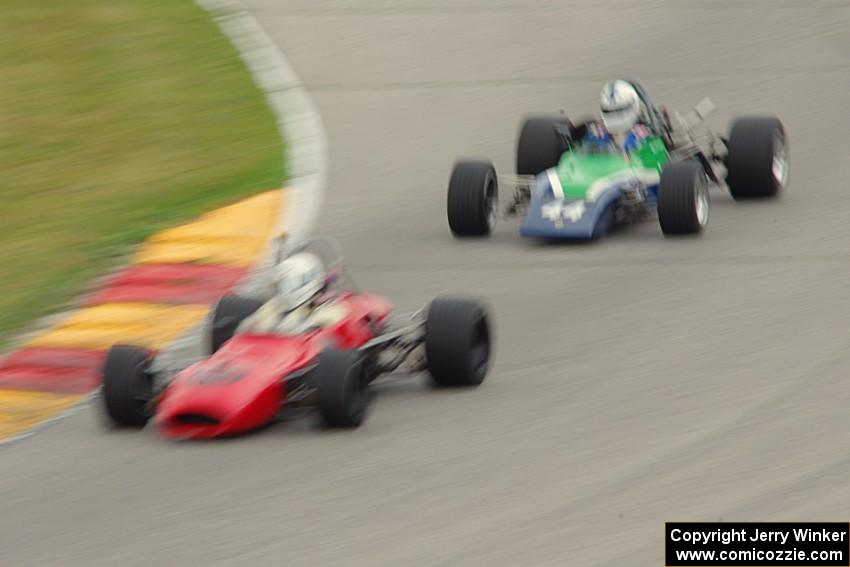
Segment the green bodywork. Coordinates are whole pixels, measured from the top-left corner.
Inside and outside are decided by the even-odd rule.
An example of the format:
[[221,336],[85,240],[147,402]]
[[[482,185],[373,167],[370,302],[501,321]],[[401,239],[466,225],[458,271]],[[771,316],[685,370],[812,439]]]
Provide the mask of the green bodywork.
[[659,137],[649,137],[639,147],[627,154],[616,152],[592,152],[578,148],[569,150],[563,154],[556,168],[556,172],[561,184],[566,199],[585,199],[587,192],[594,183],[605,178],[616,176],[631,171],[637,174],[653,172],[660,173],[662,167],[670,159],[663,140]]

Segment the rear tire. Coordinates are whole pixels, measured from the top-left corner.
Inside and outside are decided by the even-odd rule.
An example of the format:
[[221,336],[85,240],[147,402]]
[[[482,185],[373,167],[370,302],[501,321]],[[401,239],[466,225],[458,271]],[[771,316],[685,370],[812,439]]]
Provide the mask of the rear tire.
[[491,334],[487,312],[481,304],[473,300],[456,298],[437,298],[432,301],[429,307],[425,323],[425,344],[427,367],[434,383],[444,386],[477,386],[484,380],[489,368],[491,349]]
[[142,428],[151,416],[146,406],[153,397],[153,380],[149,370],[152,360],[152,353],[146,349],[129,346],[113,346],[108,350],[103,371],[103,398],[107,414],[113,423],[123,427]]
[[787,141],[782,123],[776,117],[749,117],[735,120],[732,126],[728,141],[728,150],[726,160],[727,173],[726,180],[731,194],[734,199],[766,198],[776,196],[787,183],[789,162],[788,158]]
[[341,351],[329,349],[319,354],[317,367],[313,370],[312,383],[316,390],[318,408],[323,421],[328,427],[339,428],[357,428],[365,420],[369,407],[368,378],[365,368],[363,355],[356,351]]
[[212,307],[206,341],[209,354],[213,354],[227,341],[231,338],[240,324],[262,306],[263,302],[257,299],[240,297],[235,295],[225,295]]
[[659,184],[657,208],[659,221],[664,235],[674,235],[695,234],[701,232],[708,222],[709,205],[707,180],[705,172],[701,164],[693,159],[685,161],[670,163],[663,168]]
[[450,229],[455,236],[486,236],[491,233],[496,222],[498,195],[498,183],[495,169],[492,163],[487,161],[460,161],[455,164],[449,181],[447,201],[447,213]]
[[570,126],[570,121],[563,116],[556,117],[537,117],[527,118],[522,125],[517,143],[516,164],[516,171],[518,175],[535,175],[557,165],[563,153],[567,148],[565,142],[556,130],[556,126]]

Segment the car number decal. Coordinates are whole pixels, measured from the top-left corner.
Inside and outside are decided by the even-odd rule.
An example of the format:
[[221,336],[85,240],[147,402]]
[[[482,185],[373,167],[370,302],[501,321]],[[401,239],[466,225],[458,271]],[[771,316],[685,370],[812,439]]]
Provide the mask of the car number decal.
[[541,210],[543,218],[551,221],[560,229],[563,225],[564,220],[568,220],[571,222],[578,222],[584,215],[586,211],[586,205],[584,201],[577,201],[569,203],[565,203],[561,201],[556,201],[544,204]]

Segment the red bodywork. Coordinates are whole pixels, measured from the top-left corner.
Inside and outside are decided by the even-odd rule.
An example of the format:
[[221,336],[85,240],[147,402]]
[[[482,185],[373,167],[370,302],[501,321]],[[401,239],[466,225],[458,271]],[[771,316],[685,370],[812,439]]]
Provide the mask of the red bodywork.
[[157,405],[154,423],[165,436],[180,438],[206,438],[233,435],[256,429],[275,419],[287,400],[286,377],[310,364],[323,348],[354,349],[376,337],[375,328],[384,329],[392,305],[379,295],[346,293],[337,297],[336,302],[347,309],[347,316],[337,324],[302,335],[286,336],[275,335],[239,334],[228,341],[211,357],[195,364],[178,373],[165,389]]

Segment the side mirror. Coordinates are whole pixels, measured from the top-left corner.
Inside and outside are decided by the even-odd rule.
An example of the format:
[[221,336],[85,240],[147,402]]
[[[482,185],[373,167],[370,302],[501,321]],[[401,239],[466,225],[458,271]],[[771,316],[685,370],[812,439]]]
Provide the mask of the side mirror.
[[566,140],[572,140],[572,130],[569,125],[563,124],[555,124],[554,127],[556,133]]
[[557,122],[554,126],[555,131],[557,135],[560,139],[562,144],[563,144],[561,149],[564,150],[571,148],[574,142],[573,134],[574,134],[572,129],[569,125],[565,124],[557,124]]

